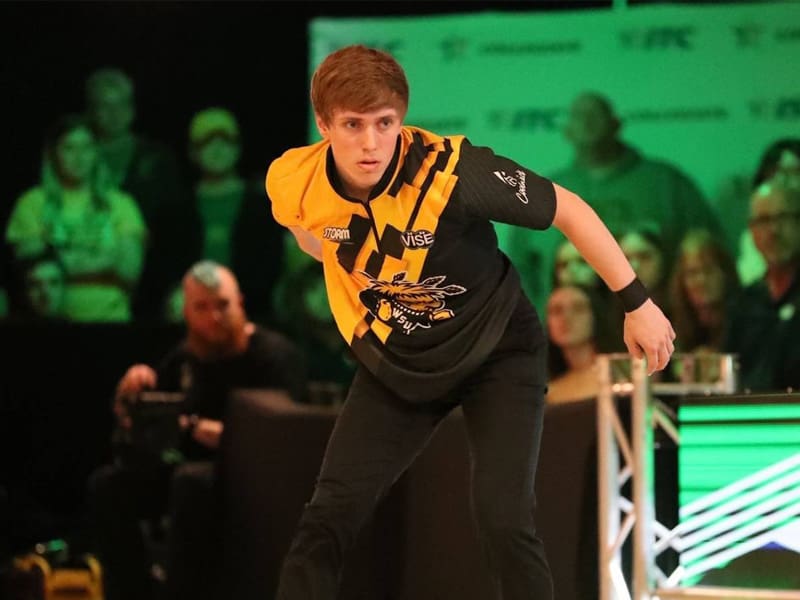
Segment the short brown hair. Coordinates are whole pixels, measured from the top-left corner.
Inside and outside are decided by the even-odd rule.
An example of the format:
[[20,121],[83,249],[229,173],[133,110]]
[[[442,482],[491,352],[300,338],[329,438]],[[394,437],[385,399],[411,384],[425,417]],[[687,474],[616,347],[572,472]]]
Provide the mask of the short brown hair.
[[362,45],[350,45],[335,51],[327,56],[317,68],[312,77],[310,97],[315,113],[319,115],[324,122],[330,122],[334,112],[340,109],[367,112],[389,106],[397,109],[400,113],[401,117],[405,116],[409,100],[409,87],[404,71],[398,62],[387,52]]

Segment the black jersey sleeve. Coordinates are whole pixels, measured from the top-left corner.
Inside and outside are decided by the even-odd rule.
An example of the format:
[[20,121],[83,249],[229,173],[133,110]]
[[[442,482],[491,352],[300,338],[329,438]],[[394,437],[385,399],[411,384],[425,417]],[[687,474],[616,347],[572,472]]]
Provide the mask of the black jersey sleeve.
[[458,178],[456,197],[462,211],[469,216],[535,229],[546,229],[551,225],[555,214],[556,201],[554,185],[551,181],[510,159],[495,154],[489,147],[472,146],[465,138],[462,143],[458,165],[455,172]]

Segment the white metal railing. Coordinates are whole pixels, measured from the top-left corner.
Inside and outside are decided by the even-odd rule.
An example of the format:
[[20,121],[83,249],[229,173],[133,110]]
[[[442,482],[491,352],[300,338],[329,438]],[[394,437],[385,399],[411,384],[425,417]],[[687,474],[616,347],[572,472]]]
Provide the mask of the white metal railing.
[[[597,365],[600,386],[597,407],[598,458],[598,503],[600,600],[725,600],[729,599],[776,600],[800,600],[800,591],[726,588],[708,586],[696,587],[680,587],[681,573],[663,573],[656,563],[656,557],[668,549],[681,550],[681,526],[671,529],[657,522],[654,512],[654,430],[659,427],[679,445],[680,439],[676,415],[655,396],[732,394],[736,392],[736,361],[733,355],[719,354],[700,357],[675,354],[673,362],[680,363],[678,381],[670,383],[651,382],[646,373],[646,361],[627,354],[606,354],[598,356]],[[622,546],[632,540],[632,568],[629,586],[622,568]],[[630,397],[630,422],[626,426],[618,410],[617,397]],[[622,488],[629,482],[632,499],[623,495]]]

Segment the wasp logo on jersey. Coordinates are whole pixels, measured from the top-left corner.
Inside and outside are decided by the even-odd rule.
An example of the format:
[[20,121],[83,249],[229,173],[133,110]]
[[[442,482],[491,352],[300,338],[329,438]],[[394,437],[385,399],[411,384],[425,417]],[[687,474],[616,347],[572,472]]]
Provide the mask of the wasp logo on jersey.
[[431,247],[435,241],[435,237],[432,232],[422,229],[424,230],[407,230],[401,234],[401,241],[404,246],[409,249],[425,249]]
[[431,276],[420,282],[413,282],[405,279],[406,271],[396,273],[390,281],[379,280],[364,272],[360,272],[368,281],[367,287],[359,293],[359,299],[372,315],[396,330],[408,334],[418,327],[428,328],[435,322],[451,318],[455,315],[452,310],[446,307],[445,297],[464,293],[466,288],[454,284],[441,286],[447,276]]
[[340,243],[351,243],[351,231],[347,228],[329,226],[324,228],[323,233],[323,237],[324,239]]

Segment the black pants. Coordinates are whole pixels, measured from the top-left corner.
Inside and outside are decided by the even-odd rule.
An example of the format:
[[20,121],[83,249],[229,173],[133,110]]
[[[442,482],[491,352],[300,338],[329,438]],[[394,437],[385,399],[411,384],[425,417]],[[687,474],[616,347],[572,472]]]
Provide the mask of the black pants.
[[481,544],[494,585],[496,600],[550,600],[553,594],[550,573],[541,540],[536,536],[533,515],[535,506],[534,483],[542,427],[544,387],[541,378],[544,350],[528,352],[504,351],[499,346],[482,367],[441,401],[416,405],[400,399],[365,369],[360,367],[329,441],[313,497],[306,506],[283,566],[277,596],[279,600],[335,600],[344,555],[380,500],[421,451],[444,416],[460,402],[465,418],[472,465],[472,509],[477,521]]
[[154,580],[150,573],[150,558],[141,525],[143,519],[157,519],[164,514],[168,516],[166,569],[168,597],[175,600],[218,598],[219,573],[221,561],[219,502],[214,462],[187,462],[176,467],[136,468],[111,465],[99,468],[90,479],[89,498],[96,548],[102,567],[106,600],[146,600],[154,597]]

